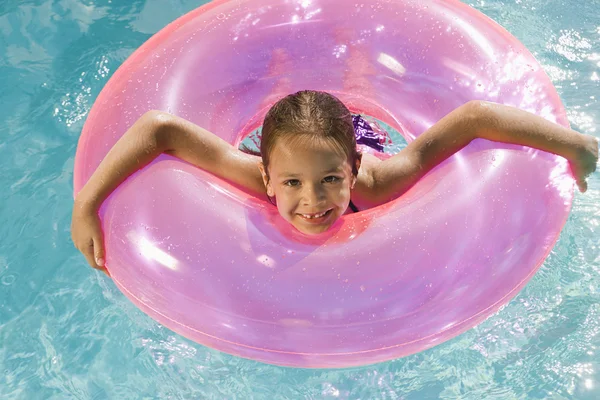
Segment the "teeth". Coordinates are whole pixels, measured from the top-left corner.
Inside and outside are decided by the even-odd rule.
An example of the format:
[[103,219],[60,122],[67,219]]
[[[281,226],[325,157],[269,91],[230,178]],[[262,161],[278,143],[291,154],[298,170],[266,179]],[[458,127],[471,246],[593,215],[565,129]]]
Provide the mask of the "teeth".
[[319,218],[323,216],[327,213],[328,210],[322,213],[318,214],[311,215],[303,214],[302,214],[304,218],[310,219]]

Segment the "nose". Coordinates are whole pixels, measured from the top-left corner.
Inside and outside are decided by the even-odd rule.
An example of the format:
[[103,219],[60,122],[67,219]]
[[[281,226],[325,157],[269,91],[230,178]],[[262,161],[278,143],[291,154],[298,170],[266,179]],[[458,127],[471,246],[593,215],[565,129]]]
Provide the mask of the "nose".
[[306,184],[303,186],[302,197],[302,201],[304,206],[314,206],[319,204],[325,201],[326,197],[324,188],[321,187],[321,185],[310,184]]

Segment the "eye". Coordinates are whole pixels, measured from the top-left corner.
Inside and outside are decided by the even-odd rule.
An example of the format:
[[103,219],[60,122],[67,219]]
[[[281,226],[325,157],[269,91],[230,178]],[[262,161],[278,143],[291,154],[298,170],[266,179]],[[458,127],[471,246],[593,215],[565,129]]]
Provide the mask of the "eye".
[[341,180],[341,178],[334,176],[328,176],[323,179],[323,181],[326,183],[336,183]]
[[300,181],[297,179],[292,179],[284,181],[284,185],[287,186],[293,187],[298,186],[300,185]]

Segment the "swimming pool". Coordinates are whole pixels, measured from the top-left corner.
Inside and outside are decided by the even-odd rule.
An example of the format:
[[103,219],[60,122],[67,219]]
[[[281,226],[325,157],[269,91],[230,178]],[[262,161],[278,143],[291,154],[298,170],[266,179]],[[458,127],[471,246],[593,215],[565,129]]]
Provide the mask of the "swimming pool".
[[[127,301],[107,278],[91,271],[69,240],[73,160],[78,136],[91,104],[112,73],[129,54],[163,25],[204,2],[179,0],[115,1],[39,0],[35,2],[3,2],[0,6],[0,72],[1,102],[0,181],[3,185],[0,215],[0,398],[21,399],[76,398],[89,399],[187,398],[344,399],[464,399],[561,398],[594,399],[600,398],[600,231],[600,180],[597,172],[591,179],[588,194],[576,197],[572,213],[558,243],[545,264],[520,295],[487,321],[457,338],[425,352],[383,364],[345,370],[303,370],[279,368],[229,356],[189,342],[152,321]],[[497,0],[468,2],[512,31],[535,55],[555,83],[575,129],[599,136],[595,122],[600,118],[600,3],[590,0],[573,6],[549,1]]]

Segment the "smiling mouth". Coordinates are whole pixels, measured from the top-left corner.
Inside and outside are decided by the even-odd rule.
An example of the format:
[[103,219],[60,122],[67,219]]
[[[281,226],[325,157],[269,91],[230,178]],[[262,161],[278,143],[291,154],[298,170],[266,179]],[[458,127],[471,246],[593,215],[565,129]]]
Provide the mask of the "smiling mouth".
[[312,214],[304,214],[298,213],[297,215],[304,221],[310,224],[318,224],[323,222],[330,216],[333,211],[333,208],[330,208],[329,210],[318,213]]
[[334,209],[330,209],[320,213],[309,214],[305,214],[299,213],[298,215],[308,222],[317,223],[315,222],[320,222],[327,218],[331,213]]

